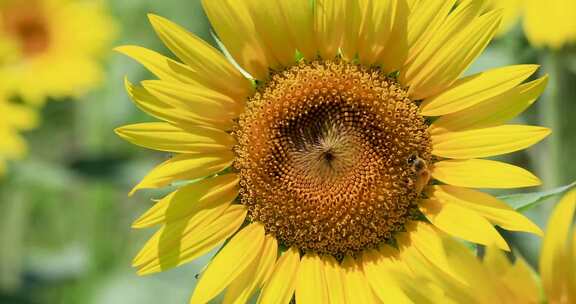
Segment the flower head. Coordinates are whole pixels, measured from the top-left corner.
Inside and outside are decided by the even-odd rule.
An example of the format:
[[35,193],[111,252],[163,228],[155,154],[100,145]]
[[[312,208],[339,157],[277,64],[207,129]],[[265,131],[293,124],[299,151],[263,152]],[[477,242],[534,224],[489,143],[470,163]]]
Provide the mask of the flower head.
[[498,8],[503,10],[504,17],[500,32],[503,33],[510,29],[518,20],[521,16],[524,31],[531,44],[538,47],[546,46],[554,49],[558,49],[567,44],[576,41],[576,2],[569,0],[553,0],[549,1],[533,0],[490,0],[486,2],[486,8]]
[[430,261],[452,275],[441,241],[448,234],[481,244],[496,244],[507,251],[508,245],[492,225],[515,231],[541,233],[538,227],[496,198],[470,188],[513,188],[539,185],[539,179],[522,168],[481,158],[523,150],[544,138],[550,131],[542,127],[504,124],[533,103],[545,86],[547,77],[523,83],[537,69],[533,64],[500,68],[461,78],[462,73],[483,50],[496,32],[501,17],[499,12],[482,13],[482,1],[386,1],[263,1],[209,0],[202,3],[218,37],[241,71],[224,55],[174,23],[157,16],[150,16],[152,25],[165,44],[181,62],[137,46],[123,46],[117,50],[139,61],[159,78],[136,85],[126,81],[128,93],[140,108],[164,122],[143,123],[121,127],[116,132],[131,143],[177,155],[152,170],[133,190],[164,187],[176,181],[191,181],[158,202],[133,224],[137,228],[162,226],[133,261],[141,274],[154,273],[187,263],[228,241],[200,277],[191,303],[205,303],[226,289],[225,300],[245,301],[261,287],[260,302],[289,303],[295,290],[296,303],[322,303],[341,300],[353,302],[359,294],[369,303],[379,299],[385,302],[403,301],[414,295],[402,282],[413,275],[409,262]]
[[9,94],[21,96],[24,100],[36,104],[42,103],[46,97],[66,97],[81,94],[92,88],[101,81],[101,68],[97,61],[113,38],[115,31],[115,23],[98,2],[66,0],[5,0],[0,2],[0,70],[5,77],[3,81],[7,84]]

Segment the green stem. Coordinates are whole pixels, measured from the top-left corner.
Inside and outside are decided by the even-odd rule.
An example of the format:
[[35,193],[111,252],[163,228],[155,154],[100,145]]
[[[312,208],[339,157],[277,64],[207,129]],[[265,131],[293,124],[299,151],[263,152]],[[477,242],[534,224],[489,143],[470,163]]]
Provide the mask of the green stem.
[[567,184],[576,179],[576,163],[575,159],[576,151],[576,121],[574,115],[576,111],[576,75],[571,73],[565,59],[566,55],[560,51],[546,53],[543,61],[544,71],[550,74],[550,82],[544,100],[539,102],[539,112],[541,124],[552,129],[552,134],[547,140],[542,153],[538,157],[539,172],[543,180],[545,188],[552,188]]
[[[7,187],[4,185],[0,190],[0,249],[0,281],[0,292],[12,292],[19,289],[21,282],[21,278],[22,264],[24,252],[24,238],[28,222],[29,204],[27,201],[25,193],[21,188],[15,187]],[[6,195],[8,190],[11,195]]]

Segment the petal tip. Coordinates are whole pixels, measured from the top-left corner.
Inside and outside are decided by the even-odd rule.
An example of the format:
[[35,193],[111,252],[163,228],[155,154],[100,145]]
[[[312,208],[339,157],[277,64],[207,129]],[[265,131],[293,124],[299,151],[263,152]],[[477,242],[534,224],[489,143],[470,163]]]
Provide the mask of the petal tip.
[[544,237],[544,233],[542,229],[540,227],[536,226],[530,231],[530,232],[534,234],[535,234],[540,237]]
[[140,217],[134,221],[131,225],[131,228],[134,229],[139,229],[146,228],[147,226],[144,222],[144,218]]
[[526,64],[524,65],[523,65],[528,71],[530,75],[531,75],[537,71],[540,67],[540,65],[538,64]]
[[150,23],[154,29],[155,31],[159,32],[161,29],[166,27],[167,23],[172,23],[168,19],[159,15],[152,13],[148,13],[147,16]]
[[115,128],[113,131],[116,135],[124,139],[125,139],[126,135],[124,128],[125,127],[117,127],[119,128]]
[[136,273],[138,276],[142,276],[140,277],[146,276],[155,272],[156,271],[152,271],[143,269],[139,269]]
[[154,23],[163,19],[165,19],[164,18],[154,13],[149,13],[148,12],[147,17],[152,25]]
[[508,252],[511,252],[511,249],[506,241],[502,239],[502,240],[497,246],[501,249]]
[[136,185],[128,194],[128,197],[132,197],[137,191],[141,189],[140,186],[140,184]]
[[130,51],[135,47],[131,45],[121,45],[123,46],[118,46],[113,48],[113,51],[129,56]]
[[541,179],[535,176],[533,176],[533,184],[529,185],[529,187],[532,186],[541,186],[542,184],[542,183]]

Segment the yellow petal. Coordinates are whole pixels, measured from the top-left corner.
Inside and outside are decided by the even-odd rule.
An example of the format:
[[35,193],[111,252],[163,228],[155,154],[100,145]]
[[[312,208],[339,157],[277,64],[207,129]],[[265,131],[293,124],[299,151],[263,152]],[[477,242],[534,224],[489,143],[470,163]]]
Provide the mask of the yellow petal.
[[409,54],[408,61],[412,60],[414,56],[418,54],[422,48],[430,38],[429,37],[434,34],[443,23],[456,2],[455,0],[444,1],[428,0],[421,0],[415,5],[416,0],[411,0],[407,2],[411,12],[409,19],[409,25],[407,34]]
[[153,169],[144,177],[142,181],[131,190],[130,195],[141,189],[155,189],[163,187],[180,180],[192,180],[212,175],[222,171],[230,166],[233,160],[233,154],[230,150],[211,154],[183,154],[172,158],[164,162]]
[[547,298],[550,303],[562,303],[569,295],[569,290],[575,286],[568,286],[572,283],[569,278],[571,269],[569,261],[575,257],[570,255],[571,247],[570,243],[571,239],[570,233],[576,209],[576,190],[572,190],[562,198],[549,217],[545,236],[543,241],[539,264],[539,267],[543,285]]
[[380,54],[376,62],[381,65],[384,71],[389,72],[394,72],[399,70],[405,62],[409,52],[408,41],[408,20],[410,13],[406,0],[394,0],[395,4],[393,6],[393,12],[394,24],[389,37],[386,49],[386,51]]
[[526,217],[509,206],[505,203],[490,195],[485,193],[470,189],[457,187],[446,185],[437,185],[429,188],[426,192],[429,198],[442,202],[448,202],[462,206],[474,211],[487,219],[492,223],[508,230],[529,232],[543,236],[542,230]]
[[229,52],[238,64],[255,78],[262,80],[266,78],[268,74],[268,68],[276,64],[271,57],[266,48],[260,40],[252,18],[244,0],[221,0],[217,1],[209,0],[202,0],[203,6],[212,26]]
[[396,279],[407,296],[413,303],[432,304],[441,303],[452,304],[457,303],[446,297],[444,289],[430,283],[427,279],[420,274],[416,275],[411,275],[400,272],[395,274]]
[[235,143],[234,137],[220,130],[203,126],[191,126],[184,129],[167,123],[159,122],[153,122],[151,123],[142,123],[124,126],[116,129],[115,132],[125,140],[137,145],[151,149],[162,151],[178,153],[201,153],[221,151],[229,151]]
[[347,7],[347,1],[320,0],[316,0],[314,10],[314,29],[316,44],[319,48],[320,56],[324,59],[330,60],[335,58],[338,53],[339,48],[342,46],[346,27]]
[[[408,79],[414,75],[413,73],[423,68],[423,64],[449,42],[449,40],[459,33],[465,28],[479,15],[481,7],[481,0],[472,0],[470,1],[462,1],[454,8],[453,6],[455,1],[444,1],[444,6],[438,6],[442,3],[432,4],[423,1],[419,6],[425,6],[421,9],[427,9],[427,5],[431,9],[437,10],[437,14],[431,17],[429,12],[421,16],[425,18],[433,18],[427,26],[422,37],[419,38],[415,45],[411,46],[410,52],[405,69],[405,74],[402,79]],[[421,20],[414,20],[415,16],[412,16],[409,24],[418,24],[422,27]],[[415,9],[413,14],[419,14],[419,10]]]
[[139,46],[123,46],[115,48],[115,50],[132,58],[141,64],[160,79],[164,80],[198,85],[200,83],[197,79],[197,73],[187,66],[162,55],[158,53]]
[[570,259],[569,272],[570,272],[567,284],[569,292],[568,299],[569,302],[576,302],[576,226],[572,231],[572,241],[571,239],[572,245],[571,252],[567,255],[571,257]]
[[406,31],[407,27],[408,9],[405,1],[401,0],[385,0],[381,1],[360,1],[360,10],[364,16],[358,39],[358,56],[361,63],[365,65],[383,64],[387,67],[387,71],[391,72],[399,68],[404,61],[407,53],[407,38]]
[[477,128],[483,128],[495,126],[502,124],[512,119],[529,107],[543,92],[548,82],[548,75],[541,78],[525,84],[520,85],[504,93],[458,112],[439,117],[431,126],[430,132],[434,134],[449,131],[458,131]]
[[484,2],[484,12],[493,9],[503,9],[503,18],[502,23],[498,31],[497,36],[502,36],[508,32],[518,22],[520,14],[523,13],[523,6],[525,2],[524,0],[489,0]]
[[511,269],[512,263],[505,254],[505,251],[500,250],[497,246],[486,246],[485,253],[482,262],[486,266],[487,270],[495,274],[500,276],[504,274]]
[[412,303],[401,289],[394,277],[394,271],[396,271],[396,262],[392,260],[395,254],[393,249],[389,252],[384,253],[374,249],[368,249],[363,252],[362,257],[362,267],[365,275],[376,296],[384,303]]
[[143,228],[183,218],[207,208],[224,203],[230,203],[237,197],[239,189],[238,185],[239,179],[238,174],[226,174],[220,176],[204,179],[182,187],[167,196],[159,201],[132,224],[132,228]]
[[451,237],[436,228],[428,222],[418,221],[413,221],[406,225],[407,232],[402,232],[398,234],[397,239],[402,249],[400,252],[402,256],[407,255],[411,258],[416,258],[417,264],[431,264],[441,272],[443,277],[450,277],[458,283],[464,282],[457,272],[454,271],[446,257],[443,242],[443,238],[447,237]]
[[22,137],[14,130],[10,129],[0,129],[0,150],[2,158],[15,159],[21,158],[27,154],[27,147],[26,143]]
[[285,17],[291,39],[298,49],[306,59],[311,60],[315,59],[317,52],[314,30],[314,13],[313,2],[308,0],[301,0],[281,1],[277,1],[277,2]]
[[164,101],[159,99],[152,95],[149,91],[142,87],[133,85],[125,78],[125,87],[131,99],[139,108],[152,116],[175,125],[186,126],[192,126],[197,125],[210,127],[225,130],[231,129],[233,124],[231,120],[208,120],[194,113],[198,110],[198,106],[192,111],[183,111],[178,104],[169,104]]
[[427,116],[439,116],[459,111],[467,108],[499,95],[517,86],[535,72],[539,66],[535,65],[516,65],[493,69],[466,77],[457,81],[443,92],[435,96],[426,99],[421,106],[421,114]]
[[516,259],[514,264],[510,270],[506,273],[502,279],[505,283],[507,287],[514,296],[518,303],[542,303],[541,294],[542,289],[538,281],[538,276],[534,271],[522,257],[516,254]]
[[133,266],[138,268],[138,274],[146,275],[162,271],[185,264],[207,253],[222,243],[236,232],[244,222],[247,212],[243,205],[231,205],[224,211],[219,208],[205,210],[185,220],[168,223],[152,236],[133,261]]
[[225,304],[231,303],[238,304],[247,303],[250,298],[255,291],[262,286],[263,282],[267,280],[272,272],[277,256],[278,245],[274,236],[266,235],[260,256],[254,261],[254,267],[249,267],[234,281],[228,287],[223,302]]
[[208,87],[232,97],[240,99],[249,95],[252,91],[252,86],[249,80],[244,77],[220,52],[202,40],[178,25],[164,18],[153,14],[149,14],[150,21],[158,35],[169,49],[185,63],[189,69],[195,72],[195,80]]
[[216,91],[202,87],[157,80],[147,81],[142,82],[143,87],[152,95],[176,109],[180,112],[184,112],[192,114],[198,119],[203,119],[211,121],[216,121],[229,120],[237,117],[243,111],[244,103],[235,101],[231,98]]
[[411,11],[412,13],[415,8],[415,6],[418,2],[419,3],[420,0],[408,0],[405,2],[407,2],[409,9],[410,13]]
[[361,264],[349,256],[346,256],[342,262],[342,266],[344,274],[344,282],[343,286],[347,303],[356,303],[365,304],[378,303],[376,298],[363,272]]
[[457,132],[449,132],[438,134],[432,134],[432,154],[438,156],[447,158],[460,159],[479,158],[505,154],[521,150],[531,146],[540,141],[550,134],[550,129],[542,127],[519,125],[506,125],[481,129],[475,129]]
[[347,5],[347,25],[345,30],[341,49],[342,57],[348,61],[352,61],[356,59],[359,48],[359,41],[361,37],[361,26],[364,22],[366,10],[365,8],[367,5],[371,5],[372,1],[365,1],[350,1]]
[[501,19],[501,12],[491,12],[479,17],[451,39],[444,46],[427,58],[421,60],[426,63],[421,65],[415,64],[414,71],[407,70],[404,74],[404,79],[403,84],[409,87],[409,94],[414,99],[423,99],[435,95],[449,87],[469,66],[484,49],[493,37]]
[[193,295],[190,301],[191,304],[202,304],[206,303],[215,297],[227,287],[241,274],[248,268],[261,252],[264,242],[264,226],[259,223],[253,223],[243,229],[234,236],[213,259],[201,276],[197,284]]
[[304,304],[308,304],[327,303],[329,298],[328,297],[327,287],[323,267],[323,263],[321,257],[314,253],[308,253],[303,256],[299,266],[295,291],[296,296],[295,297],[297,303]]
[[502,303],[499,298],[498,287],[485,267],[483,267],[478,258],[473,253],[473,252],[461,243],[451,238],[443,238],[443,242],[448,259],[455,270],[464,278],[466,283],[471,290],[469,292],[473,293],[475,300],[479,303]]
[[259,304],[269,303],[288,304],[292,298],[296,285],[297,277],[300,261],[299,249],[292,247],[285,252],[284,252],[278,260],[270,277],[266,282],[260,294],[258,301]]
[[3,113],[8,115],[2,115],[3,122],[19,130],[29,130],[34,128],[38,126],[39,122],[39,118],[36,109],[24,105],[11,103],[8,102],[4,103],[0,101],[0,109]]
[[[431,290],[425,290],[432,293],[427,298],[432,299],[438,297],[440,303],[474,303],[476,298],[471,289],[467,284],[467,278],[462,276],[462,271],[453,268],[453,264],[449,261],[443,244],[444,238],[451,237],[436,229],[430,229],[433,242],[430,242],[427,238],[423,237],[423,245],[427,242],[435,246],[423,246],[417,250],[416,245],[404,247],[401,253],[401,257],[412,270],[416,278],[424,278],[428,286]],[[401,280],[402,286],[419,284],[416,280],[412,280],[412,283]],[[406,243],[405,234],[401,234],[403,247],[410,242]],[[421,227],[428,227],[433,228],[429,223],[422,223]],[[406,293],[411,296],[411,290],[415,287],[408,287]],[[429,252],[424,249],[430,248],[435,251]],[[438,256],[442,260],[437,260]],[[431,254],[434,258],[430,259]]]
[[515,188],[537,186],[541,184],[540,180],[534,175],[522,168],[497,161],[476,159],[470,159],[468,160],[452,160],[436,162],[433,166],[432,171],[432,176],[436,179],[450,185],[474,188]]
[[469,241],[485,245],[490,245],[494,244],[505,250],[509,250],[507,243],[491,224],[484,218],[475,212],[460,205],[442,201],[433,200],[424,200],[420,205],[420,210],[432,224],[441,230],[449,234],[463,239]]
[[249,9],[254,21],[255,27],[263,43],[277,62],[282,66],[286,67],[294,64],[296,57],[296,45],[290,35],[290,28],[291,24],[287,23],[282,8],[279,4],[279,0],[249,0],[245,2]]
[[324,272],[324,276],[328,293],[329,303],[340,304],[346,304],[346,297],[344,291],[344,274],[343,270],[339,264],[334,257],[330,256],[324,256],[322,257]]

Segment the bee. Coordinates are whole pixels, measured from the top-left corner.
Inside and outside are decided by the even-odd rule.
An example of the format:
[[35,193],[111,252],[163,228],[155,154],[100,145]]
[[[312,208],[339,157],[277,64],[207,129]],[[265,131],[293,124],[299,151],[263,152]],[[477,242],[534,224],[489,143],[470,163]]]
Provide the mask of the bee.
[[417,195],[419,196],[429,182],[431,177],[431,174],[427,163],[424,159],[420,158],[417,153],[413,153],[407,160],[407,161],[410,166],[411,171],[413,172],[415,181],[413,182]]

